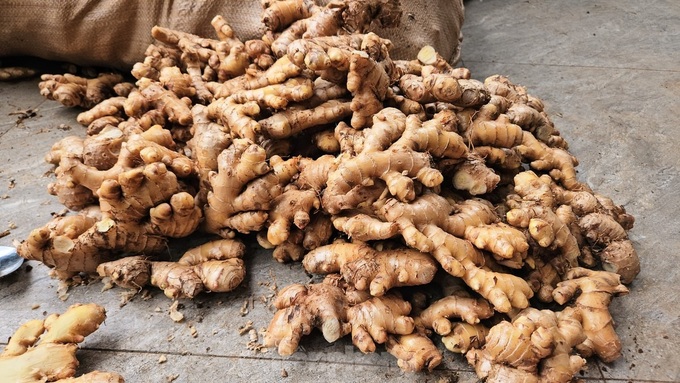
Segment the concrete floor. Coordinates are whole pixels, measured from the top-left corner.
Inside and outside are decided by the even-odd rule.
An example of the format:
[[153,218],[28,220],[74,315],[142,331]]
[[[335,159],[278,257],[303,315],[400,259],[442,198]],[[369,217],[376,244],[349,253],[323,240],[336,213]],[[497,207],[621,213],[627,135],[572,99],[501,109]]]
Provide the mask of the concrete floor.
[[[680,303],[680,273],[674,261],[680,244],[680,128],[680,5],[675,1],[536,1],[467,1],[463,62],[478,80],[500,72],[545,101],[547,110],[580,161],[579,178],[622,205],[638,219],[631,235],[641,259],[642,271],[631,287],[630,295],[615,299],[611,307],[623,345],[623,358],[611,364],[591,362],[581,377],[588,381],[680,382]],[[155,289],[149,301],[138,298],[120,308],[120,289],[100,292],[101,284],[73,288],[66,303],[57,298],[57,282],[48,277],[47,268],[35,263],[0,281],[0,346],[24,320],[62,311],[75,302],[99,302],[109,311],[105,325],[83,342],[79,355],[83,372],[95,369],[118,371],[130,382],[165,382],[176,376],[175,382],[246,381],[344,382],[379,381],[444,381],[473,382],[478,379],[461,357],[446,352],[444,364],[430,374],[403,374],[396,365],[394,358],[387,354],[363,355],[354,349],[347,338],[329,346],[317,335],[302,340],[303,350],[286,359],[273,352],[259,353],[246,349],[247,338],[238,335],[237,329],[250,319],[258,329],[267,326],[271,313],[257,298],[272,293],[266,284],[286,285],[308,279],[299,265],[279,265],[265,252],[252,250],[248,262],[250,273],[244,284],[233,293],[202,295],[194,301],[182,302],[185,323],[173,323],[167,312],[171,302]],[[46,192],[50,167],[41,160],[52,144],[63,136],[85,133],[75,120],[76,112],[39,97],[36,80],[16,83],[0,83],[0,232],[10,228],[10,234],[0,239],[0,246],[24,239],[31,230],[45,223],[63,207]],[[15,112],[31,109],[37,114],[22,121]],[[254,302],[244,317],[239,309],[253,296]],[[190,244],[180,243],[170,249],[178,254]],[[168,362],[158,363],[162,355]]]

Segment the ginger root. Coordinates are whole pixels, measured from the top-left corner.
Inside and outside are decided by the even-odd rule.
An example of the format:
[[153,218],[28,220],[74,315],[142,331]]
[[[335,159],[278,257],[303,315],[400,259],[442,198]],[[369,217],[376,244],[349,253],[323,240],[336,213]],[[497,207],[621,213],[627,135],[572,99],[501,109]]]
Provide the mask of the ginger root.
[[351,323],[352,342],[361,351],[365,353],[374,352],[376,348],[375,343],[382,344],[386,342],[388,338],[388,334],[395,334],[406,335],[411,334],[414,330],[415,326],[413,318],[407,316],[412,308],[409,303],[394,295],[386,295],[379,297],[374,297],[364,302],[355,305],[349,308],[347,312],[348,321]]
[[[67,279],[80,272],[94,274],[98,264],[110,259],[120,252],[131,252],[151,254],[164,250],[169,237],[180,238],[188,235],[196,229],[202,218],[201,210],[195,206],[193,197],[185,192],[180,192],[176,177],[163,163],[155,162],[141,168],[137,168],[120,173],[117,179],[105,179],[97,190],[102,215],[99,219],[90,217],[84,214],[73,217],[55,218],[52,223],[31,232],[28,239],[21,243],[18,249],[19,254],[24,258],[38,260],[53,268],[55,275],[61,279]],[[92,177],[92,172],[88,172],[87,177]],[[70,229],[64,231],[64,226]]]
[[630,291],[620,283],[620,277],[616,274],[604,271],[596,271],[579,267],[570,270],[566,275],[565,280],[559,283],[553,293],[554,300],[560,304],[565,304],[580,291],[580,295],[575,299],[575,308],[579,315],[586,338],[584,342],[577,345],[580,354],[586,357],[596,354],[602,361],[607,363],[616,360],[621,354],[621,343],[614,329],[614,324],[608,307],[613,296],[624,295]]
[[71,382],[78,381],[83,382],[96,381],[116,383],[124,383],[123,377],[116,373],[95,371],[73,379],[79,363],[76,358],[77,344],[83,342],[86,337],[98,329],[103,322],[106,316],[104,308],[95,304],[75,304],[62,314],[52,314],[44,320],[34,320],[26,322],[13,334],[4,350],[0,355],[0,379],[4,382]]
[[218,234],[224,238],[234,237],[234,232],[247,233],[261,230],[268,217],[268,211],[274,199],[283,193],[283,189],[298,172],[298,158],[292,158],[285,161],[278,156],[266,161],[266,153],[263,148],[246,139],[235,139],[231,146],[222,152],[218,158],[218,172],[210,172],[209,177],[212,190],[207,197],[208,204],[205,208],[206,219],[205,224],[207,231]]
[[[491,381],[568,381],[584,362],[574,351],[612,361],[620,353],[607,306],[613,294],[622,294],[639,271],[639,260],[628,234],[635,220],[609,198],[595,193],[576,176],[578,161],[551,120],[542,101],[501,75],[475,81],[467,68],[454,68],[431,47],[424,47],[414,60],[392,60],[392,42],[368,31],[375,26],[394,26],[402,16],[396,0],[337,0],[321,6],[310,0],[262,0],[264,36],[243,42],[221,15],[211,21],[217,38],[208,38],[157,26],[144,60],[133,67],[135,86],[110,73],[93,79],[46,75],[40,90],[48,98],[89,108],[77,117],[87,128],[88,138],[70,137],[57,143],[45,160],[57,166],[49,192],[77,214],[59,218],[31,233],[18,250],[23,257],[43,261],[62,279],[98,271],[123,287],[137,289],[149,284],[158,286],[171,298],[192,297],[203,291],[229,291],[244,279],[243,262],[229,250],[219,250],[238,236],[257,232],[257,242],[281,262],[302,260],[307,272],[329,275],[322,284],[295,284],[281,291],[265,342],[284,355],[294,353],[302,337],[318,326],[330,342],[350,333],[361,352],[370,352],[383,343],[406,372],[434,368],[443,358],[426,334],[438,333],[449,350],[466,353],[479,375]],[[168,239],[186,237],[199,229],[225,238],[172,263],[151,258],[165,251]],[[400,298],[416,286],[428,286],[440,267],[472,290],[428,297],[422,289],[413,309]],[[574,305],[556,313],[531,309],[534,300],[564,304],[575,296]],[[115,260],[126,253],[140,256]]]
[[351,331],[351,327],[347,321],[346,307],[348,303],[341,288],[331,285],[322,283],[309,285],[293,284],[281,290],[277,296],[274,305],[278,310],[271,321],[266,333],[264,343],[266,347],[278,347],[279,355],[290,355],[295,352],[302,336],[307,335],[315,328],[321,329],[324,337],[328,342],[333,342],[347,334]]
[[574,317],[575,311],[568,309],[558,313],[547,310],[528,308],[518,313],[511,322],[504,321],[491,328],[486,336],[485,345],[480,349],[471,349],[466,355],[469,362],[474,365],[478,376],[489,382],[525,381],[530,382],[568,382],[585,364],[585,360],[576,354],[572,355],[573,349],[585,339],[580,320]]
[[304,268],[311,273],[328,273],[341,272],[345,281],[350,282],[357,290],[369,290],[372,296],[382,296],[393,287],[421,285],[429,283],[434,277],[436,270],[435,261],[428,255],[412,249],[404,249],[376,251],[366,244],[337,243],[320,247],[313,250],[306,255],[303,261]]
[[229,239],[225,239],[206,243],[200,246],[190,249],[176,262],[154,262],[140,256],[127,257],[115,261],[99,264],[97,271],[101,277],[109,277],[113,283],[124,288],[140,290],[146,285],[150,284],[163,290],[165,295],[171,299],[186,298],[193,298],[202,291],[215,292],[228,292],[236,288],[243,280],[245,276],[245,266],[241,259],[245,252],[245,246],[240,242]]
[[416,332],[408,335],[401,335],[389,336],[386,345],[387,351],[398,359],[398,365],[404,372],[413,372],[420,371],[424,369],[431,371],[441,363],[443,357],[441,353],[428,337]]
[[472,324],[459,322],[454,325],[448,335],[442,336],[442,342],[447,349],[452,352],[464,354],[471,349],[480,349],[484,344],[489,331],[487,327],[482,324]]
[[123,78],[120,74],[109,73],[100,75],[96,78],[88,79],[69,74],[59,75],[52,75],[46,74],[41,76],[42,82],[39,84],[40,94],[48,99],[57,101],[68,107],[77,107],[90,108],[115,95],[114,87],[123,82]]
[[462,294],[458,293],[443,298],[434,302],[427,308],[420,313],[416,319],[417,326],[422,326],[428,329],[432,329],[439,335],[445,336],[450,334],[453,326],[449,319],[452,317],[457,317],[462,319],[467,323],[472,325],[478,324],[481,319],[486,319],[492,316],[494,312],[492,308],[486,300],[467,297]]

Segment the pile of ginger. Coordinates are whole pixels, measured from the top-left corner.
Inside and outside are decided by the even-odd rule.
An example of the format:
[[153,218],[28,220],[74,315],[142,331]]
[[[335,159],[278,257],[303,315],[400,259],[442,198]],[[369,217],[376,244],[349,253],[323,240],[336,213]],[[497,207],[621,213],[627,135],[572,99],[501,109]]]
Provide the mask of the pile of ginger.
[[[274,304],[277,309],[264,341],[285,356],[295,352],[302,336],[318,328],[329,343],[351,333],[353,343],[366,354],[383,343],[404,371],[432,370],[443,360],[437,339],[451,352],[462,353],[486,382],[568,382],[585,365],[585,357],[596,356],[607,363],[620,357],[621,348],[608,307],[613,296],[624,294],[639,270],[638,258],[627,233],[635,220],[609,198],[596,193],[577,179],[575,158],[546,113],[542,101],[501,75],[475,81],[467,68],[454,68],[431,47],[425,46],[414,60],[391,59],[392,42],[368,31],[375,26],[392,27],[401,17],[394,0],[335,0],[321,7],[308,0],[262,0],[267,31],[261,39],[241,41],[222,16],[213,18],[216,40],[156,26],[145,59],[133,67],[134,85],[115,73],[88,79],[67,75],[44,75],[40,93],[66,105],[88,108],[76,119],[87,128],[87,137],[68,137],[55,144],[46,159],[57,167],[49,192],[76,213],[60,217],[33,231],[18,249],[23,257],[43,262],[62,280],[100,275],[128,289],[156,285],[172,298],[190,298],[203,291],[231,291],[244,279],[244,250],[239,238],[251,232],[278,262],[301,262],[308,273],[326,276],[321,283],[291,285],[280,291]],[[192,250],[178,261],[159,261],[170,238],[183,238],[197,232],[213,234],[221,239]]]

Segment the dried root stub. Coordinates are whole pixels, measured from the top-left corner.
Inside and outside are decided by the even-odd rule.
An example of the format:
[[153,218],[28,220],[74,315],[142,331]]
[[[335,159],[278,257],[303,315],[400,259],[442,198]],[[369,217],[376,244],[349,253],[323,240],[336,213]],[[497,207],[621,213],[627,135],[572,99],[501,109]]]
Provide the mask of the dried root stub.
[[0,381],[7,382],[83,382],[124,383],[123,377],[116,373],[95,371],[74,378],[79,363],[76,358],[77,344],[83,342],[86,337],[98,329],[104,321],[106,316],[104,308],[95,304],[75,304],[62,314],[53,314],[42,320],[37,319],[26,322],[13,334],[4,350],[0,355]]
[[163,290],[166,296],[172,299],[185,298],[193,298],[202,291],[211,292],[228,292],[236,288],[243,280],[245,276],[245,265],[241,259],[245,252],[245,246],[240,241],[226,239],[206,243],[195,248],[190,249],[176,262],[160,262],[150,261],[142,256],[127,257],[114,261],[100,264],[96,269],[100,276],[110,278],[113,283],[124,288],[139,290],[149,284],[157,287]]

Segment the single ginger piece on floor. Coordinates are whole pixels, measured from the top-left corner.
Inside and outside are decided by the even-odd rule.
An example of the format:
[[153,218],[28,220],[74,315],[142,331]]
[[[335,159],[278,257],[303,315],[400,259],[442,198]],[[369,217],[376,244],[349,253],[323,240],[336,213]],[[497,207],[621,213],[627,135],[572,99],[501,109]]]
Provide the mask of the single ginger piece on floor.
[[42,81],[39,85],[41,95],[48,99],[57,101],[68,107],[83,107],[89,109],[110,97],[116,95],[114,87],[124,81],[123,76],[112,73],[101,74],[96,78],[92,79],[88,79],[70,74],[58,75],[45,74],[40,77]]
[[431,371],[441,363],[443,357],[441,353],[430,339],[426,336],[416,332],[408,335],[401,335],[389,336],[386,345],[387,351],[398,359],[398,365],[404,372],[416,372],[425,369]]
[[606,363],[612,362],[620,357],[622,348],[620,340],[614,329],[614,322],[609,310],[609,305],[613,296],[624,295],[630,291],[620,283],[620,276],[614,273],[603,271],[598,271],[577,267],[568,271],[563,282],[558,283],[557,287],[553,292],[553,297],[558,304],[565,304],[580,292],[575,299],[574,308],[579,311],[584,333],[587,339],[576,347],[581,355],[588,357],[594,354]]
[[349,308],[347,313],[348,319],[352,327],[352,341],[363,353],[374,352],[376,348],[375,343],[382,344],[386,342],[389,334],[396,334],[407,335],[412,333],[415,327],[413,318],[408,316],[411,309],[411,305],[396,295],[389,294],[384,296],[372,298]]
[[285,356],[293,354],[296,350],[302,336],[310,334],[313,328],[320,328],[324,337],[328,342],[333,342],[347,334],[351,331],[351,327],[347,320],[347,310],[348,303],[343,290],[339,287],[323,283],[308,285],[296,284],[290,285],[280,291],[273,305],[278,309],[270,323],[264,339],[266,347],[278,347],[279,354]]
[[138,290],[149,284],[163,289],[166,296],[172,299],[183,298],[193,298],[202,291],[221,292],[227,292],[236,288],[243,280],[245,276],[245,268],[244,263],[241,259],[245,252],[245,245],[240,241],[229,239],[225,239],[205,243],[200,246],[190,249],[176,262],[156,262],[150,261],[140,256],[127,257],[114,261],[100,264],[96,269],[101,277],[109,277],[113,283],[122,287]]
[[115,373],[95,371],[77,378],[73,378],[79,363],[76,358],[77,344],[82,342],[89,335],[98,329],[105,319],[106,315],[104,308],[95,304],[75,304],[62,314],[52,314],[44,320],[32,320],[25,323],[13,334],[4,350],[0,355],[0,382],[23,382],[27,383],[52,382],[95,382],[124,383],[123,377]]

